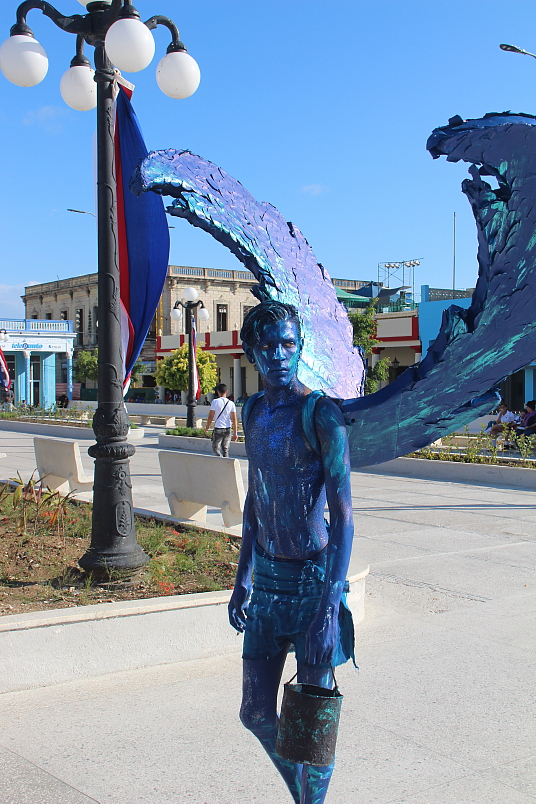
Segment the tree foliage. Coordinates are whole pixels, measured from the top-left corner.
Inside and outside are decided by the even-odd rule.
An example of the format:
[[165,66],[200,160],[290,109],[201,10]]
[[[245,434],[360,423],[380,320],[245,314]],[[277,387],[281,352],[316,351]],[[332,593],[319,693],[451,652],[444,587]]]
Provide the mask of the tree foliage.
[[[188,391],[188,343],[185,344],[157,363],[155,375],[157,385],[162,386],[174,391]],[[197,347],[196,357],[201,393],[205,394],[213,391],[217,382],[217,376],[216,359],[214,355]]]
[[377,300],[375,298],[363,312],[353,311],[349,313],[349,318],[353,328],[353,344],[361,349],[362,354],[368,360],[368,364],[365,381],[365,394],[373,393],[377,390],[379,382],[387,379],[390,363],[390,358],[382,358],[372,367],[372,349],[380,343],[376,336],[376,324],[375,317]]
[[[85,382],[89,380],[96,382],[98,381],[98,348],[90,351],[80,351],[76,353],[76,364],[74,370],[76,382]],[[133,368],[131,374],[131,383],[135,383],[143,373],[143,365],[138,359]]]
[[78,382],[84,383],[89,380],[97,382],[98,378],[98,354],[96,349],[92,351],[80,351],[76,353],[76,363],[74,368],[75,380]]

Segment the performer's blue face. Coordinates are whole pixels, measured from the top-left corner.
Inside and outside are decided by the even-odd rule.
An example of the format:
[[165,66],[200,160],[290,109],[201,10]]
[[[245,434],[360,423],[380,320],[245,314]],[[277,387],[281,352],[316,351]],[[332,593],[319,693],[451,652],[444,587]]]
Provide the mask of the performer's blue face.
[[253,349],[256,365],[263,379],[270,385],[277,387],[283,387],[290,384],[296,374],[301,347],[296,324],[292,321],[286,320],[265,325],[261,330],[259,339]]

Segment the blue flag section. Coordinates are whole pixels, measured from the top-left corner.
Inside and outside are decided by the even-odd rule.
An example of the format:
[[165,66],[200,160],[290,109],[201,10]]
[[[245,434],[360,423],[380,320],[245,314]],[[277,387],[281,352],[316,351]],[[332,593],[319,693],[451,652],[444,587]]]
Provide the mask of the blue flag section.
[[117,191],[118,244],[124,372],[124,385],[128,382],[133,367],[140,353],[159,302],[167,274],[169,255],[169,229],[162,199],[153,193],[135,196],[129,188],[129,180],[148,152],[134,111],[130,101],[131,91],[120,86],[116,104],[115,159]]

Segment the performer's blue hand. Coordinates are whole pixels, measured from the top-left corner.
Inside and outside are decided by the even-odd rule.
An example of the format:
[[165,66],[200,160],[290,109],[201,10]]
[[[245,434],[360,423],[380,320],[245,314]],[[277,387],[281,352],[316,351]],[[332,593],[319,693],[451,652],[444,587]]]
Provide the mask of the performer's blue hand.
[[234,588],[228,607],[229,621],[232,627],[239,632],[243,632],[245,628],[247,607],[248,607],[251,589],[241,584],[237,584]]
[[306,664],[310,665],[314,665],[322,663],[331,663],[335,649],[337,645],[339,635],[338,612],[335,612],[331,606],[327,611],[322,609],[317,613],[306,634],[305,647]]

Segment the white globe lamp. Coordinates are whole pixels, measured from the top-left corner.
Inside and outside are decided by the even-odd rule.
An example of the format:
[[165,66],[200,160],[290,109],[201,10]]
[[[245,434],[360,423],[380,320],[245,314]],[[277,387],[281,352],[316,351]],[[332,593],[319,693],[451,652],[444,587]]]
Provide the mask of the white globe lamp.
[[23,87],[30,87],[39,84],[47,74],[48,68],[48,59],[44,49],[33,36],[17,34],[8,38],[0,47],[0,70],[11,83]]
[[198,317],[200,321],[208,321],[210,317],[209,311],[204,307],[202,307],[198,312]]
[[94,70],[89,66],[76,65],[71,67],[63,74],[60,84],[60,92],[67,105],[76,110],[81,111],[88,111],[94,109],[97,104],[97,88],[94,78]]
[[183,292],[183,298],[188,302],[194,302],[198,299],[198,294],[197,290],[193,287],[186,287]]
[[119,19],[110,27],[106,35],[105,42],[106,51],[113,64],[121,70],[128,72],[137,72],[146,68],[153,59],[155,51],[155,41],[150,31],[140,19],[129,17]]
[[156,79],[159,87],[166,96],[176,99],[184,99],[192,95],[198,88],[200,81],[200,70],[196,61],[184,50],[168,52],[159,62],[156,73]]
[[182,317],[182,312],[180,308],[173,308],[170,313],[171,319],[175,321],[179,321]]
[[[87,7],[89,3],[96,1],[94,0],[78,0],[78,1],[82,6]],[[101,2],[105,3],[110,6],[112,0],[101,0]]]

